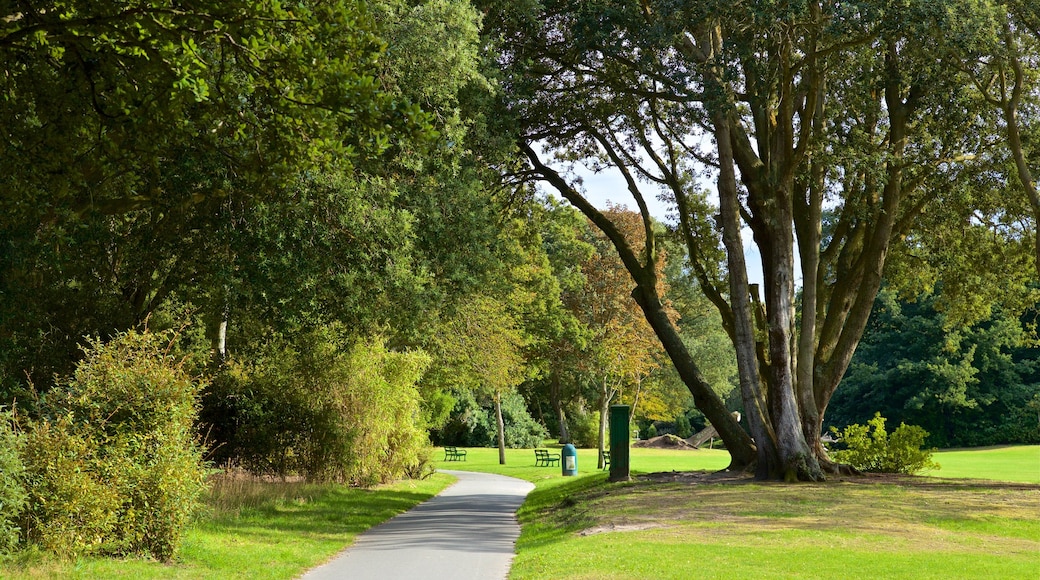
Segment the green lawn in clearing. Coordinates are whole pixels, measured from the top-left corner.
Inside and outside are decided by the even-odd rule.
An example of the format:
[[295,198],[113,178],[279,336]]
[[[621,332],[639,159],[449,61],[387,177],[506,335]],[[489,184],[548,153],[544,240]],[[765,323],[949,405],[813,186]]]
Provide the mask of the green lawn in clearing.
[[1009,446],[946,450],[935,453],[933,459],[942,467],[938,470],[926,472],[922,475],[945,478],[977,478],[1040,484],[1040,445],[1031,446]]
[[[536,483],[562,477],[562,468],[558,465],[547,467],[536,467],[533,449],[506,449],[506,465],[499,465],[497,448],[467,448],[466,461],[443,461],[444,451],[438,448],[434,452],[437,468],[497,473],[527,480]],[[724,450],[703,449],[682,451],[659,449],[632,448],[630,466],[633,472],[683,471],[704,470],[717,471],[725,468],[730,462],[729,454]],[[606,472],[597,469],[597,449],[577,449],[579,476]],[[559,445],[548,447],[552,453],[560,453]]]
[[549,579],[584,579],[793,578],[900,578],[915,579],[982,578],[1040,578],[1040,486],[975,480],[938,480],[930,478],[850,478],[817,484],[756,483],[749,481],[717,483],[712,476],[702,474],[675,482],[639,480],[622,484],[607,483],[605,475],[600,474],[537,485],[518,515],[523,528],[510,578],[516,580]]
[[[1040,484],[1040,445],[1026,446],[1010,446],[935,452],[933,458],[942,468],[921,475],[943,478],[972,478]],[[437,448],[433,454],[439,468],[490,472],[509,475],[534,482],[561,476],[561,467],[535,467],[533,449],[506,449],[506,465],[498,465],[498,449],[472,448],[467,450],[467,462],[443,462],[443,450]],[[722,470],[729,464],[729,454],[724,450],[712,449],[683,450],[630,448],[632,473],[646,473],[670,471]],[[597,471],[596,466],[597,451],[592,449],[577,449],[579,475],[586,475]],[[550,449],[554,453],[559,452],[558,446]]]
[[434,496],[455,479],[439,473],[427,481],[408,481],[369,490],[351,489],[342,486],[274,483],[233,485],[207,499],[213,512],[188,531],[175,562],[169,565],[143,559],[83,558],[73,562],[59,562],[38,554],[24,554],[0,567],[0,578],[15,580],[52,578],[57,579],[230,579],[285,580],[297,577],[304,571],[325,561],[351,543],[357,534]]
[[565,579],[810,578],[1040,578],[1040,484],[1040,456],[1040,445],[939,452],[934,457],[943,468],[927,477],[836,478],[823,484],[717,483],[706,473],[726,467],[729,456],[722,450],[675,451],[632,448],[632,473],[706,471],[689,477],[675,473],[679,481],[638,481],[622,484],[608,484],[605,472],[595,470],[595,450],[578,450],[579,477],[563,477],[559,467],[535,467],[532,450],[507,450],[507,465],[498,465],[497,449],[469,449],[466,462],[438,462],[439,468],[487,471],[524,478],[537,484],[518,514],[523,527],[510,579]]
[[[1040,486],[990,483],[978,479],[1031,482],[1039,481],[1040,446],[945,451],[935,455],[943,470],[931,474],[975,481],[922,478],[881,483],[850,479],[819,484],[784,484],[638,481],[626,484],[607,484],[605,472],[597,470],[595,450],[578,450],[579,477],[562,477],[560,466],[535,468],[533,450],[507,450],[507,465],[499,465],[496,449],[469,449],[466,462],[437,462],[438,467],[503,473],[537,483],[519,515],[524,527],[512,576],[516,579],[541,578],[687,578],[691,576],[738,578],[847,578],[865,576],[884,578],[1040,578]],[[401,483],[370,490],[300,484],[267,484],[210,494],[211,513],[189,531],[176,562],[169,566],[150,561],[88,558],[65,564],[34,553],[0,565],[0,577],[16,580],[51,578],[215,579],[220,578],[288,579],[329,558],[365,529],[436,494],[452,481],[440,474],[429,481]],[[703,471],[701,479],[729,464],[725,450],[676,451],[632,448],[632,473]]]

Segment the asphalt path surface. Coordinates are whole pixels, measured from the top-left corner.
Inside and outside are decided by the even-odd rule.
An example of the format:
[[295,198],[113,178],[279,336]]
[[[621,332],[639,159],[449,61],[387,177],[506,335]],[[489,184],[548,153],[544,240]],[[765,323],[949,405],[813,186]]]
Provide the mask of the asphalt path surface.
[[507,578],[520,529],[514,514],[534,486],[530,482],[494,474],[445,470],[459,480],[440,494],[415,508],[361,534],[354,544],[328,563],[305,574],[302,580],[467,580],[494,580]]

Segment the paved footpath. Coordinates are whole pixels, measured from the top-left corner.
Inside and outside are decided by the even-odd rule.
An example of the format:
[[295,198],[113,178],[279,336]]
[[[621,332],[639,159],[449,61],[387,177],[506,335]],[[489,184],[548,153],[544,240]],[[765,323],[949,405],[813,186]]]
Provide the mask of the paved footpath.
[[506,578],[513,558],[515,542],[521,531],[514,515],[534,485],[528,482],[505,476],[477,472],[444,471],[458,478],[457,482],[434,498],[360,535],[355,543],[330,562],[305,574],[301,580],[466,580],[493,580]]

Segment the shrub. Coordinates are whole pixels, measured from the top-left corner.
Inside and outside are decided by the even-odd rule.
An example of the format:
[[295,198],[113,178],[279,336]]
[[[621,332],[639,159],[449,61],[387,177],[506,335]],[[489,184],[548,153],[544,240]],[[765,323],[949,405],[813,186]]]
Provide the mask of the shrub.
[[677,436],[684,439],[688,438],[693,435],[693,430],[688,416],[684,413],[677,416],[675,427]]
[[647,439],[653,438],[657,436],[658,432],[655,424],[651,423],[645,430],[644,438]]
[[217,430],[226,442],[222,455],[254,474],[285,476],[298,473],[313,481],[337,481],[364,486],[390,481],[408,475],[426,475],[430,472],[429,445],[416,384],[430,361],[422,351],[391,352],[380,339],[352,345],[343,331],[332,325],[290,340],[276,337],[252,361],[232,361],[216,381],[217,387],[207,406],[221,409]]
[[191,379],[169,351],[173,334],[128,331],[103,344],[100,340],[90,341],[71,381],[47,395],[43,410],[51,417],[31,425],[24,452],[30,498],[26,521],[27,536],[63,556],[91,552],[122,553],[147,553],[164,562],[172,557],[188,522],[198,507],[204,484],[205,470],[194,432],[198,395],[201,385]]
[[582,409],[572,415],[570,423],[570,432],[573,444],[577,447],[582,448],[597,448],[599,443],[599,417],[597,413],[593,412],[588,412]]
[[834,459],[863,471],[873,472],[913,474],[926,469],[936,469],[940,466],[931,460],[933,450],[924,450],[920,448],[928,434],[922,427],[902,424],[890,435],[885,430],[885,418],[876,413],[866,426],[857,424],[849,425],[843,430],[831,429],[846,449],[833,452]]
[[[455,419],[451,428],[446,430],[451,438],[449,443],[475,447],[497,447],[497,421],[493,404],[490,400],[481,405],[472,393],[461,393],[454,409]],[[502,395],[502,409],[504,425],[505,445],[509,448],[527,448],[540,447],[549,434],[546,428],[530,415],[524,398],[516,391],[508,391]]]
[[15,429],[14,416],[11,411],[0,412],[0,554],[10,552],[18,544],[20,528],[18,524],[27,496],[23,479],[24,471],[21,455],[24,439]]

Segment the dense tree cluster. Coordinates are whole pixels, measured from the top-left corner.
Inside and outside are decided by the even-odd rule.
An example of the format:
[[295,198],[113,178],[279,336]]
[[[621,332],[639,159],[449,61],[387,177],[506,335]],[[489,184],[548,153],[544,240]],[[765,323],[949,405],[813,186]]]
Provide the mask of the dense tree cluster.
[[930,434],[927,443],[934,447],[964,447],[1001,444],[1009,442],[1040,444],[1040,351],[1034,335],[1037,312],[1035,308],[1018,318],[999,308],[982,321],[969,325],[951,325],[951,315],[936,310],[938,296],[925,295],[912,302],[899,301],[892,291],[883,291],[875,304],[869,326],[829,411],[828,423],[839,426],[869,421],[873,412],[879,412],[895,424],[904,423],[921,426]]
[[[827,407],[853,357],[893,254],[905,274],[925,268],[948,279],[947,297],[964,299],[966,314],[1000,287],[1017,292],[1019,309],[1034,302],[1035,252],[1029,252],[1036,228],[1033,170],[1039,91],[1033,76],[1038,55],[1035,8],[1025,3],[975,0],[887,2],[577,2],[564,0],[536,4],[488,4],[488,35],[501,51],[509,107],[520,120],[519,146],[528,158],[530,171],[582,211],[612,241],[636,286],[633,293],[701,410],[718,429],[732,455],[734,467],[756,464],[760,476],[817,480],[838,469],[819,440]],[[723,400],[714,393],[667,315],[654,265],[658,248],[647,201],[658,194],[674,203],[678,231],[701,288],[717,307],[736,350],[747,430],[731,418]],[[567,163],[618,173],[643,217],[645,244],[632,239],[589,200]],[[749,285],[742,232],[746,227],[761,251],[762,289]],[[700,183],[712,181],[719,202],[708,203]],[[986,255],[985,267],[969,272],[978,263],[964,258]]]
[[[609,404],[629,403],[642,423],[675,419],[683,432],[710,421],[739,468],[755,467],[760,477],[817,480],[842,469],[822,447],[822,428],[884,417],[923,425],[938,446],[1037,441],[1036,303],[1040,302],[1037,174],[1040,137],[1040,16],[1026,0],[775,2],[662,1],[274,0],[47,0],[0,2],[0,404],[17,410],[0,432],[4,506],[27,506],[38,539],[66,524],[16,481],[26,472],[41,486],[99,489],[98,471],[152,433],[134,423],[92,440],[90,430],[122,383],[108,375],[80,379],[102,354],[156,330],[177,338],[141,372],[168,372],[185,389],[172,430],[190,423],[206,438],[208,460],[260,473],[369,484],[429,471],[429,440],[500,447],[536,445],[549,433],[603,450]],[[135,533],[137,496],[124,489],[108,508],[87,492],[81,509],[111,515],[94,536],[111,552],[149,551],[168,559],[178,534]],[[616,174],[633,207],[594,205],[574,167]],[[76,481],[52,477],[41,465],[50,454],[79,462]],[[763,285],[749,283],[746,233],[760,250]],[[16,543],[8,515],[0,508],[0,546]],[[182,461],[197,468],[201,451],[184,436]],[[650,214],[654,196],[672,208],[667,218]],[[77,541],[76,529],[46,542]]]

